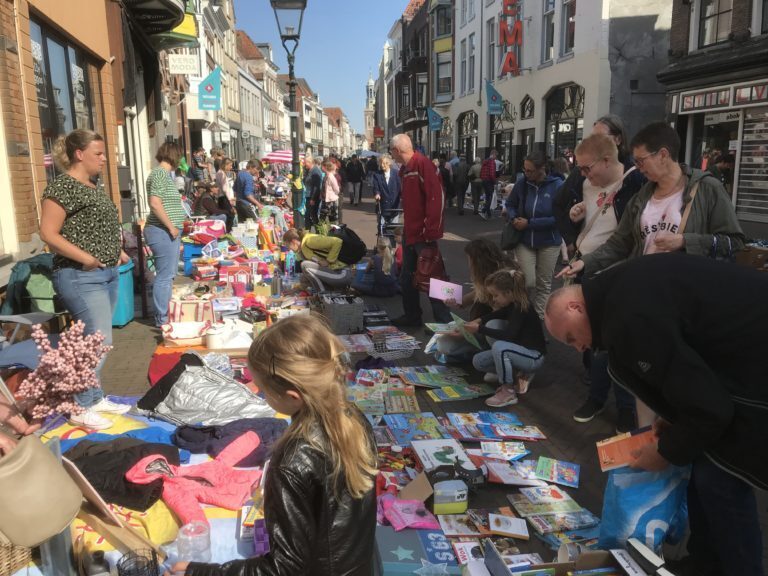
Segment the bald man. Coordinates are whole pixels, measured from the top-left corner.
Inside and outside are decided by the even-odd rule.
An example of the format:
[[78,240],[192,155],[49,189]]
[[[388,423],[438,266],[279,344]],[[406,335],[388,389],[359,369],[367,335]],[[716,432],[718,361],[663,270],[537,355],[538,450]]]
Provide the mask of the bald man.
[[609,356],[609,373],[614,380],[652,408],[660,416],[655,425],[657,442],[636,452],[632,467],[658,472],[671,464],[693,466],[688,495],[691,536],[688,546],[694,574],[762,574],[762,543],[753,486],[768,490],[768,380],[766,376],[765,347],[768,337],[768,274],[698,256],[670,253],[645,256],[607,270],[584,282],[552,293],[545,311],[545,324],[553,337],[579,350],[606,349]]
[[[432,162],[422,154],[414,150],[410,137],[402,133],[392,137],[390,151],[393,157],[401,166],[400,172],[404,230],[403,241],[403,262],[400,277],[404,315],[393,320],[394,325],[402,327],[422,326],[422,313],[419,290],[413,286],[413,278],[420,252],[428,245],[435,244],[443,235],[443,220],[444,198],[441,185]],[[451,321],[450,312],[444,302],[430,298],[435,322],[446,323]]]

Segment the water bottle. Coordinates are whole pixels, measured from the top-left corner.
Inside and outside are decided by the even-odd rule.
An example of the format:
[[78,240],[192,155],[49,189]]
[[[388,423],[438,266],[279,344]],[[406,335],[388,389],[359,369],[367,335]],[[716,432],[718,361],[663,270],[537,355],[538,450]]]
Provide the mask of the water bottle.
[[272,277],[271,288],[271,295],[276,298],[281,296],[282,288],[282,280],[277,270]]

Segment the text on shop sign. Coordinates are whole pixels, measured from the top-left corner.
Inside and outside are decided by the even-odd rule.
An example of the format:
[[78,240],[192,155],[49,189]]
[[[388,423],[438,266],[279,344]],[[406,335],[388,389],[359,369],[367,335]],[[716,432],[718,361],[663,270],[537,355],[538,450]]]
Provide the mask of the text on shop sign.
[[[522,23],[518,16],[518,0],[503,0],[502,14],[503,18],[499,18],[499,33],[500,43],[506,47],[517,46],[522,46]],[[501,72],[502,75],[511,74],[515,76],[519,75],[520,71],[519,64],[515,50],[510,50],[506,53]],[[514,19],[511,24],[506,16]]]

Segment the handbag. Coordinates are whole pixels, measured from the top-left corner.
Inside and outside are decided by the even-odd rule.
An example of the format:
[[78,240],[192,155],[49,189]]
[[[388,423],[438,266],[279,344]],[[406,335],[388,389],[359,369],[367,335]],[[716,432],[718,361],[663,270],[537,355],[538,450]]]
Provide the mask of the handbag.
[[81,491],[52,452],[35,435],[23,436],[12,451],[0,459],[0,541],[6,540],[17,546],[34,547],[66,529],[79,512],[83,497]]
[[[519,230],[514,227],[511,219],[508,219],[502,231],[500,246],[502,250],[512,250],[522,241],[524,230]],[[527,186],[525,192],[518,203],[518,214],[523,214],[526,200],[527,200]]]
[[449,277],[446,273],[444,262],[438,246],[435,243],[424,246],[419,253],[413,277],[413,287],[420,291],[428,293],[430,285],[431,278],[448,281]]

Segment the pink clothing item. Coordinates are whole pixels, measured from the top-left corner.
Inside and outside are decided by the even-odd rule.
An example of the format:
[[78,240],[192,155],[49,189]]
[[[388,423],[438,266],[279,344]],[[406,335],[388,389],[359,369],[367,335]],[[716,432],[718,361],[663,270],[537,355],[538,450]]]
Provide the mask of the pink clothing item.
[[334,202],[338,201],[339,197],[340,191],[339,183],[335,176],[335,171],[334,173],[326,175],[324,189],[325,194],[324,201],[327,202]]
[[164,457],[159,455],[149,456],[142,459],[126,473],[126,480],[138,484],[148,484],[159,478],[163,478],[163,488],[162,499],[178,516],[183,525],[193,521],[208,522],[200,504],[207,504],[232,510],[238,510],[251,495],[251,486],[261,478],[262,470],[234,469],[234,465],[253,452],[260,445],[260,439],[255,432],[249,431],[240,436],[227,446],[214,460],[197,465],[183,467],[171,465]]
[[681,223],[682,211],[683,189],[661,200],[651,197],[644,208],[640,218],[641,238],[644,243],[644,255],[656,253],[657,249],[654,242],[658,233],[663,232],[677,234]]

